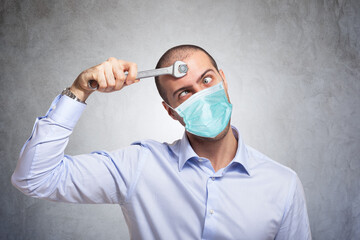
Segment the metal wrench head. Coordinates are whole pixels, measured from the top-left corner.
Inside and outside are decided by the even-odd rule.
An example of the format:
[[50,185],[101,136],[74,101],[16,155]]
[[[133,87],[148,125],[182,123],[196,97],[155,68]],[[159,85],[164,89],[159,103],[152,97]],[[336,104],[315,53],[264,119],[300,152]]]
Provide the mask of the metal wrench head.
[[187,74],[188,68],[186,63],[181,61],[176,61],[173,65],[173,69],[172,74],[174,77],[179,78],[185,76]]

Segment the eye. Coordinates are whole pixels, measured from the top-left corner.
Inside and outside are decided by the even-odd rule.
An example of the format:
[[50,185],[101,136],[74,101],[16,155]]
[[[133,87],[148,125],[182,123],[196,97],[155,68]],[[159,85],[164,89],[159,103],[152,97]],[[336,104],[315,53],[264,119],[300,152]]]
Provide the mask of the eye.
[[210,82],[213,80],[212,77],[206,77],[203,79],[203,83],[206,84],[212,83]]
[[180,98],[185,96],[190,92],[187,90],[183,90],[185,91],[182,91],[179,95]]

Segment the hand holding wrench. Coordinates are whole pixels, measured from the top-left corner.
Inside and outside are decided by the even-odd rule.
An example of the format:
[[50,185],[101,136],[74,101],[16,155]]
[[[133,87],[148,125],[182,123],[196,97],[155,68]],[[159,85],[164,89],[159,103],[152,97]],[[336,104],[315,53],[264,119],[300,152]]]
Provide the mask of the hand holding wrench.
[[[179,78],[185,76],[188,70],[187,64],[181,61],[176,61],[172,66],[156,69],[141,71],[137,73],[136,79],[141,79],[150,77],[154,77],[162,75],[171,75],[177,78]],[[88,82],[88,87],[93,90],[94,90],[98,89],[98,85],[96,81],[95,80],[91,80],[89,81]],[[127,72],[124,74],[127,75]]]

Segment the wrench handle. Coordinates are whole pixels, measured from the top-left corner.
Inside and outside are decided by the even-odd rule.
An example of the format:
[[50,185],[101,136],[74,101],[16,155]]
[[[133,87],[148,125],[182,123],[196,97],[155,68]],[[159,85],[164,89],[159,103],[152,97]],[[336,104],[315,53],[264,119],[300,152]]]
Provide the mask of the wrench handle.
[[[149,70],[141,71],[137,73],[136,79],[140,79],[152,77],[158,76],[162,75],[173,74],[173,67],[171,66],[169,67]],[[98,89],[98,85],[96,81],[94,80],[89,80],[88,83],[88,87],[94,90]],[[125,76],[127,76],[129,72],[125,72]]]
[[[167,68],[162,68],[149,70],[141,71],[137,73],[136,79],[141,79],[151,77],[159,76],[161,75],[172,74],[172,66]],[[127,76],[127,73],[126,74]]]

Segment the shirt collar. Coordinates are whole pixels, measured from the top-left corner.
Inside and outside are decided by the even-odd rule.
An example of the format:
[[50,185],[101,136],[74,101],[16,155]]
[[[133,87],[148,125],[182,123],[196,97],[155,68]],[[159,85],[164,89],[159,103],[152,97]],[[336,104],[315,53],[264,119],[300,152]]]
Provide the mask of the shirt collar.
[[200,157],[194,152],[194,151],[190,144],[190,143],[186,134],[186,132],[184,132],[183,136],[180,142],[179,151],[179,158],[178,162],[179,166],[179,171],[183,171],[182,170],[186,162],[191,159],[196,158],[196,159]]
[[[237,139],[238,145],[235,157],[229,165],[239,164],[239,166],[243,169],[246,174],[250,175],[249,164],[249,158],[246,147],[240,135],[238,130],[233,126],[231,126],[232,128],[233,133],[236,139]],[[199,157],[194,151],[190,144],[186,134],[186,131],[180,141],[179,148],[179,152],[178,154],[179,158],[178,162],[179,166],[179,171],[183,171],[182,170],[187,161],[191,159],[198,159]]]
[[238,163],[244,170],[248,175],[251,175],[250,168],[250,162],[249,157],[246,146],[242,139],[238,130],[233,126],[231,126],[232,128],[233,133],[238,142],[238,145],[235,157],[229,165],[233,164],[234,163]]

